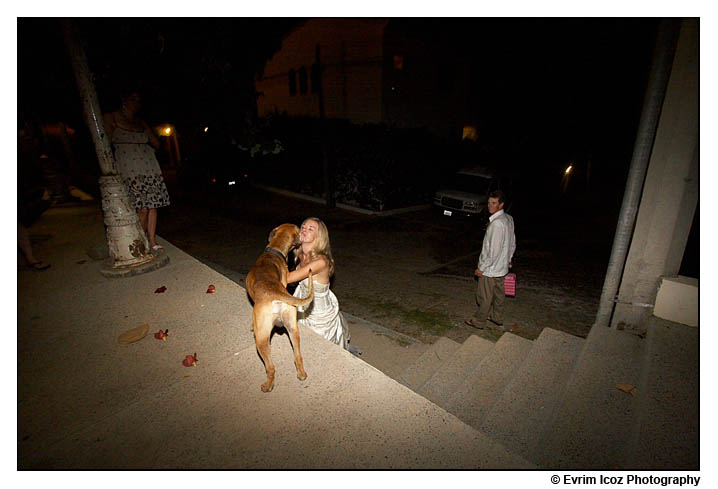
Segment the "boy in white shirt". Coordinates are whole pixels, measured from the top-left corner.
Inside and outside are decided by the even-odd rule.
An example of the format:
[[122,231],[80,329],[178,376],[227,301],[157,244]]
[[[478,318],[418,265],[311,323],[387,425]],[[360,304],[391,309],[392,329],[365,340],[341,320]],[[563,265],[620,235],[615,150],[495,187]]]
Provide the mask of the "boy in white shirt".
[[516,246],[515,239],[513,218],[504,212],[505,196],[501,190],[490,192],[487,206],[490,214],[490,222],[485,234],[481,254],[474,274],[478,277],[478,285],[476,295],[476,299],[479,306],[473,317],[466,320],[466,324],[479,329],[484,329],[487,325],[487,319],[499,327],[503,327],[504,277],[508,273]]

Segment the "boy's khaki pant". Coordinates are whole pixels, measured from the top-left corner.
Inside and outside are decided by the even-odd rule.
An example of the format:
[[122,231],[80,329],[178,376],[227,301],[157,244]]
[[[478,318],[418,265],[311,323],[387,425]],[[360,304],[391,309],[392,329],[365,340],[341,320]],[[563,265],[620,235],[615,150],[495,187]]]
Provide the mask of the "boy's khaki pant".
[[472,320],[476,325],[485,325],[487,319],[490,319],[493,323],[502,324],[504,319],[503,312],[503,306],[505,297],[504,286],[504,277],[489,277],[483,276],[478,278],[478,284],[476,294],[476,300],[479,306]]

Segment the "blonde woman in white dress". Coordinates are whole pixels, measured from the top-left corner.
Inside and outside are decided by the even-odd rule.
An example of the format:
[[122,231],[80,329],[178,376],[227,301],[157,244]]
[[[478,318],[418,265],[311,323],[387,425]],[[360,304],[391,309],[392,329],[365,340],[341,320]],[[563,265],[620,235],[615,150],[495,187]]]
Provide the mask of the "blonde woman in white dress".
[[328,231],[325,224],[318,218],[310,217],[303,222],[300,228],[300,247],[295,250],[296,269],[288,274],[288,283],[300,282],[293,295],[300,298],[308,296],[308,273],[311,268],[313,276],[314,288],[314,301],[305,308],[298,307],[298,323],[311,329],[328,340],[355,354],[361,354],[357,348],[349,346],[350,337],[345,319],[339,309],[338,301],[334,293],[330,290],[330,278],[334,272],[334,261],[332,257]]

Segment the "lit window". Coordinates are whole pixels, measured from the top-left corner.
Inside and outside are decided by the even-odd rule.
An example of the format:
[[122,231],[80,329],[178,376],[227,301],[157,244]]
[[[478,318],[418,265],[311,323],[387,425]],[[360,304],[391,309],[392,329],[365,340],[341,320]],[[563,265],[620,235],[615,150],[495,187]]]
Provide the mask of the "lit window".
[[462,140],[468,139],[474,141],[478,141],[478,132],[476,127],[474,126],[464,126],[463,129]]

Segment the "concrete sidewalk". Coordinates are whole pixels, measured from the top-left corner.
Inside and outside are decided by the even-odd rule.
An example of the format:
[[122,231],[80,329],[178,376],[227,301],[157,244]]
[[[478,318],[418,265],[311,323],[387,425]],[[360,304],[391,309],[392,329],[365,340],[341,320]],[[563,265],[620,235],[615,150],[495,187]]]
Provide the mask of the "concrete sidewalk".
[[[45,272],[18,270],[18,469],[385,469],[444,469],[533,468],[531,464],[366,363],[304,328],[301,332],[301,346],[309,378],[302,383],[296,378],[288,335],[274,334],[271,351],[277,367],[275,389],[267,395],[259,391],[265,375],[251,332],[251,308],[245,289],[161,239],[171,262],[160,270],[130,278],[108,279],[99,274],[100,262],[89,259],[86,249],[105,240],[100,206],[94,205],[50,209],[29,229],[39,258],[53,265]],[[118,334],[143,323],[150,324],[150,332],[144,340],[128,345],[117,344]],[[197,367],[183,367],[183,358],[196,352],[199,360]],[[152,333],[169,328],[169,339],[158,342]],[[217,294],[205,294],[209,284],[216,285]],[[153,292],[160,286],[168,287],[162,295]]]

